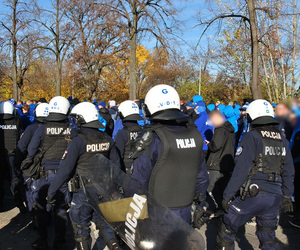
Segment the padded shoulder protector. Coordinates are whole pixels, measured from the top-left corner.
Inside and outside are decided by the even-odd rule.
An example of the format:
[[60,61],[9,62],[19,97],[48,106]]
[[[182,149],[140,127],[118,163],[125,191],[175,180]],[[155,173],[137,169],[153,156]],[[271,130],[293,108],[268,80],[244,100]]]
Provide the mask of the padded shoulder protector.
[[129,158],[131,159],[135,159],[139,157],[145,150],[148,155],[149,155],[150,152],[148,147],[151,145],[153,138],[153,129],[147,129],[139,132],[138,135],[137,139],[131,144],[131,150],[130,148]]

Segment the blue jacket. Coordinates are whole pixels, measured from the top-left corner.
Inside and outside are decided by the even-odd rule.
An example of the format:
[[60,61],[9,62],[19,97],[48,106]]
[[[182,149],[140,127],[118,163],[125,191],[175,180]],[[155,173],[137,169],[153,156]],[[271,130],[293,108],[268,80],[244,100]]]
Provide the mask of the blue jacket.
[[[228,201],[233,197],[246,181],[249,173],[252,167],[254,161],[259,154],[263,152],[263,143],[261,137],[257,132],[252,130],[244,135],[240,143],[235,159],[235,167],[231,178],[224,192],[223,198]],[[261,173],[255,174],[252,178],[252,182],[258,185],[260,189],[266,192],[288,196],[292,195],[294,191],[294,168],[293,161],[289,147],[288,141],[283,137],[283,143],[286,150],[286,154],[284,166],[283,165],[284,172],[282,176],[278,182],[272,182],[268,181],[268,175]]]
[[231,123],[234,128],[234,130],[235,134],[238,130],[238,126],[237,121],[236,114],[232,106],[229,105],[227,106],[223,109],[223,112],[228,122],[229,121]]
[[[211,141],[213,134],[213,128],[210,124],[209,122],[209,118],[206,112],[201,112],[203,113],[198,114],[198,119],[194,122],[197,127],[198,131],[200,132],[202,136],[204,141],[206,140]],[[203,145],[203,150],[208,150],[208,147],[205,142]]]

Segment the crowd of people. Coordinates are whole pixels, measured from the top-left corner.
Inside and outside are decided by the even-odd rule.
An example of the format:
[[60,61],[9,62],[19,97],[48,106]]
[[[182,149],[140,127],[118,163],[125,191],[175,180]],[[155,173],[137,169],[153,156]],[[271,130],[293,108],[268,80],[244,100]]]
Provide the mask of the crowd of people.
[[120,167],[137,185],[150,193],[158,201],[195,228],[200,228],[211,219],[220,219],[220,225],[216,241],[216,249],[233,249],[237,229],[256,216],[257,234],[262,249],[279,249],[274,237],[280,211],[289,213],[291,225],[300,229],[300,171],[298,166],[300,162],[300,103],[296,100],[289,104],[283,102],[270,104],[267,100],[255,100],[245,99],[242,105],[232,102],[225,105],[219,101],[214,104],[207,104],[200,95],[193,96],[191,101],[186,103],[182,102],[176,90],[169,85],[157,85],[148,92],[144,100],[128,100],[117,105],[115,101],[101,102],[80,102],[77,98],[56,96],[48,102],[45,98],[24,102],[11,99],[0,103],[0,155],[1,159],[0,192],[0,210],[5,210],[4,195],[4,180],[9,180],[11,191],[21,213],[30,213],[35,223],[38,237],[32,244],[33,249],[48,249],[48,229],[52,215],[54,217],[55,239],[53,246],[57,249],[64,249],[68,219],[72,222],[77,249],[91,249],[90,226],[93,221],[109,249],[126,249],[102,215],[96,211],[86,199],[83,185],[80,181],[86,177],[90,159],[97,154],[102,154],[116,166]]

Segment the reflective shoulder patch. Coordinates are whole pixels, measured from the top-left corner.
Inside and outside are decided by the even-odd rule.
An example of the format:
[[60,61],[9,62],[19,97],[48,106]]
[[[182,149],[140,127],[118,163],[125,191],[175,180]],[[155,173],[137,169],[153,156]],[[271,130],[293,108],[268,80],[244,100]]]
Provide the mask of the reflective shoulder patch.
[[240,146],[239,146],[236,152],[236,156],[238,156],[242,154],[243,150],[244,149]]

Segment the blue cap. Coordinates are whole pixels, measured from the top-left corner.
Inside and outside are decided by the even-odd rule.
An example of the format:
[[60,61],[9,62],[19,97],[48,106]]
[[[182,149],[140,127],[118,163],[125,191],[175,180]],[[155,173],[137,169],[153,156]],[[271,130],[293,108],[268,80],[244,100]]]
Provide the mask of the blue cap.
[[195,104],[200,101],[203,101],[203,97],[200,95],[195,95],[193,98],[193,100],[194,104]]
[[223,113],[227,119],[228,118],[235,116],[235,113],[233,107],[230,105],[226,106],[223,110]]
[[187,107],[191,107],[194,108],[195,107],[193,103],[192,102],[188,102],[186,105]]
[[195,107],[198,107],[197,110],[196,114],[197,112],[198,114],[203,112],[206,111],[206,106],[205,102],[201,101],[197,101],[199,102],[195,103]]
[[208,106],[207,104],[207,108],[209,111],[213,111],[215,108],[215,104],[209,104]]
[[104,109],[106,107],[106,103],[104,102],[100,102],[99,101],[98,106],[101,105]]

